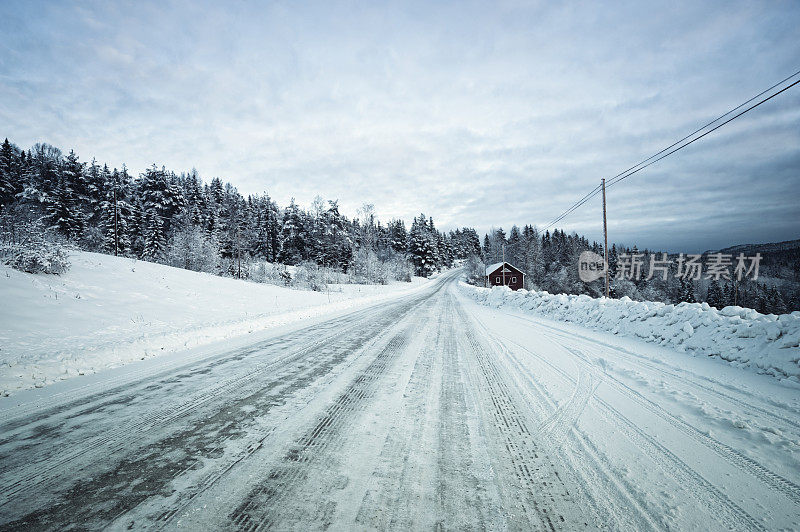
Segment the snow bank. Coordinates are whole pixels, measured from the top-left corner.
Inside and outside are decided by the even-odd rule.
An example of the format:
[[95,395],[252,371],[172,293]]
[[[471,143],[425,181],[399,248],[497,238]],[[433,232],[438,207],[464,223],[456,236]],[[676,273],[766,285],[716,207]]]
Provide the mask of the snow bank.
[[0,397],[16,390],[42,386],[74,376],[95,372],[164,353],[174,352],[249,333],[374,303],[420,287],[426,281],[416,277],[412,283],[394,283],[387,286],[348,285],[328,292],[311,292],[214,276],[142,261],[77,251],[70,256],[72,268],[61,276],[25,273],[0,265]]
[[462,290],[480,303],[490,306],[509,308],[556,320],[575,323],[586,327],[657,344],[683,352],[714,357],[764,373],[798,382],[800,378],[800,312],[782,315],[762,315],[752,309],[733,306],[718,310],[705,303],[681,303],[676,305],[653,302],[636,302],[626,297],[619,299],[592,298],[584,295],[553,295],[546,292],[512,291],[506,287],[480,288],[461,283]]

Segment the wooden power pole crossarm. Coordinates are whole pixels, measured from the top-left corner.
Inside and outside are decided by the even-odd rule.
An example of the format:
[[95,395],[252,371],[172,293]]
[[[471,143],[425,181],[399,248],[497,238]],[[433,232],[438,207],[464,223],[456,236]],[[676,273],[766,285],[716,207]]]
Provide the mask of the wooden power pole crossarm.
[[606,212],[606,198],[605,179],[603,178],[601,182],[602,186],[603,214],[604,240],[604,258],[605,280],[605,297],[609,298],[609,274],[608,251],[607,223]]

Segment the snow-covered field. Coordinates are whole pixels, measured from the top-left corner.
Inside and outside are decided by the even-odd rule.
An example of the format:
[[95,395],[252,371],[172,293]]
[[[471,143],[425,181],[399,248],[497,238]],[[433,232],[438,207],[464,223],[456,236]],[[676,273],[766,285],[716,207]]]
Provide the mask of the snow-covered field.
[[70,377],[92,373],[137,360],[183,350],[217,341],[372,304],[418,288],[427,282],[417,277],[411,283],[395,283],[385,286],[343,285],[332,286],[330,292],[303,291],[203,274],[142,261],[77,251],[71,256],[72,268],[62,276],[26,274],[0,265],[0,397],[16,390],[44,386]]
[[800,312],[782,315],[762,315],[754,310],[740,307],[728,307],[718,310],[703,303],[671,305],[655,302],[635,302],[626,297],[621,299],[597,299],[588,297],[521,290],[516,292],[500,287],[489,289],[461,284],[464,292],[480,303],[498,308],[509,309],[561,322],[573,323],[586,327],[671,348],[665,355],[675,359],[675,353],[686,353],[717,358],[735,365],[771,375],[788,383],[800,386]]

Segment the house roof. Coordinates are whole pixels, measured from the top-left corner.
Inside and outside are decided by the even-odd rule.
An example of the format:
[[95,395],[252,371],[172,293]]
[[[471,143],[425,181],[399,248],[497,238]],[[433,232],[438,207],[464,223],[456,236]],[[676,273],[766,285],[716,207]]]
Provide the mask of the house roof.
[[508,263],[499,262],[494,264],[493,264],[486,267],[486,274],[487,276],[494,272],[498,269],[505,264],[508,267],[523,275],[525,273]]
[[486,275],[488,275],[495,271],[498,268],[504,264],[500,262],[498,263],[492,264],[487,266],[486,269]]

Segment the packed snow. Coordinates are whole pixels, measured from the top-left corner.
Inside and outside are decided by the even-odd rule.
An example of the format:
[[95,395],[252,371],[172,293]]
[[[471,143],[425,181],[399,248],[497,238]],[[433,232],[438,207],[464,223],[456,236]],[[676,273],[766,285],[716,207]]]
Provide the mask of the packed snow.
[[417,277],[410,283],[396,282],[385,286],[365,285],[332,285],[327,292],[304,291],[199,273],[153,263],[86,252],[77,252],[70,256],[72,267],[63,275],[28,274],[0,265],[0,292],[3,304],[0,310],[0,397],[18,390],[44,386],[60,380],[118,366],[133,361],[203,345],[216,341],[371,304],[420,288],[427,281]]
[[194,358],[181,352],[20,393],[0,404],[0,527],[11,529],[65,528],[194,530],[229,529],[431,530],[484,528],[494,530],[791,530],[800,522],[800,395],[773,377],[633,338],[536,316],[509,305],[494,308],[467,297],[457,285],[458,272],[445,272],[438,280],[390,301],[305,322],[312,324],[239,337],[193,350],[211,353]]
[[637,302],[625,297],[618,299],[594,298],[584,295],[554,295],[543,291],[511,290],[505,287],[483,288],[462,284],[462,290],[480,303],[498,308],[509,308],[558,321],[574,323],[592,329],[606,331],[618,336],[634,338],[696,355],[714,357],[796,384],[800,383],[800,311],[782,315],[762,315],[752,309],[732,306],[719,310],[704,303],[682,303],[675,305],[656,302]]

